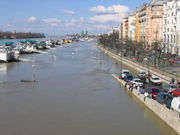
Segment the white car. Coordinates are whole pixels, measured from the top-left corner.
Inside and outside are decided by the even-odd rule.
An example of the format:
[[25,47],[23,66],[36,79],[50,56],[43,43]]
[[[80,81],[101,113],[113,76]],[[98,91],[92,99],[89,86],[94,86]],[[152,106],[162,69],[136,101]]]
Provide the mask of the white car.
[[144,77],[146,74],[147,76],[147,72],[143,71],[142,71],[138,73],[138,77]]
[[142,86],[143,84],[141,80],[142,79],[136,78],[135,78],[130,82],[133,83],[135,87],[138,86]]
[[150,79],[149,79],[152,84],[161,85],[162,83],[161,79],[159,77],[155,76],[151,76]]
[[174,97],[171,103],[171,109],[176,111],[180,113],[180,97]]
[[127,70],[123,69],[122,71],[121,78],[122,76],[122,80],[127,74],[130,74],[129,70]]

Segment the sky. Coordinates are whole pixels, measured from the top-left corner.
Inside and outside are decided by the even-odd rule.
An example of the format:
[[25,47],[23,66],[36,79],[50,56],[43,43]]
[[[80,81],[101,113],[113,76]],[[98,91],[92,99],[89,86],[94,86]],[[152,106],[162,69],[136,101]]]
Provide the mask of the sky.
[[86,30],[90,33],[105,33],[109,31],[114,26],[119,26],[122,19],[127,13],[134,11],[137,7],[141,5],[145,2],[149,2],[151,0],[1,0],[0,9],[0,31],[12,31],[16,30],[18,32],[33,32],[44,33],[48,35],[61,35],[68,34],[79,33]]

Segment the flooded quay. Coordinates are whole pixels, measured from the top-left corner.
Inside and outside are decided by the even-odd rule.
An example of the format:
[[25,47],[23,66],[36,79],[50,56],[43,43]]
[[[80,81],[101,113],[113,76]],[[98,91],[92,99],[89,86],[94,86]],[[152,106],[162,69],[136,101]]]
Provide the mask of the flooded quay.
[[[148,109],[130,94],[126,92],[122,86],[112,77],[112,73],[117,74],[120,72],[120,66],[116,62],[112,60],[105,54],[96,48],[96,41],[87,42],[73,43],[67,45],[49,50],[45,53],[41,54],[23,55],[22,58],[28,60],[25,62],[0,64],[0,134],[5,135],[86,135],[139,135],[176,135],[176,133],[170,128]],[[21,80],[36,80],[36,82],[28,82],[30,83],[21,82]]]

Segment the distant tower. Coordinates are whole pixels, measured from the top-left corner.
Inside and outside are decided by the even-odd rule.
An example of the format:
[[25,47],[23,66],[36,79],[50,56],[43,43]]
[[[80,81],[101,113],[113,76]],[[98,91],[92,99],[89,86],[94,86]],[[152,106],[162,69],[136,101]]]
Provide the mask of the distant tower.
[[16,40],[16,30],[14,30],[14,37]]
[[83,38],[84,34],[84,31],[81,31],[81,35]]
[[16,39],[16,31],[15,29],[11,36],[12,39]]
[[85,34],[85,36],[88,36],[88,31],[86,29]]

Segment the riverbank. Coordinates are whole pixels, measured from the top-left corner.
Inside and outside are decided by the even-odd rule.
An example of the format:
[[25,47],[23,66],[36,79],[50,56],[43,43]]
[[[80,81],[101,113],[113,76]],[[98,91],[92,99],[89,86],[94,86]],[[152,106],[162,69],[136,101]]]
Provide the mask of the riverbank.
[[[159,117],[170,127],[176,132],[179,134],[180,134],[180,127],[179,129],[180,123],[180,118],[179,113],[172,111],[168,109],[164,106],[160,104],[154,100],[150,99],[151,98],[146,98],[146,101],[144,101],[144,95],[138,95],[138,91],[135,89],[134,88],[132,92],[135,97],[139,100],[147,107]],[[132,68],[133,68],[138,71],[146,71],[147,69],[147,67],[146,66],[138,65],[138,64],[126,59],[126,58],[120,56],[107,49],[103,48],[103,47],[98,45],[97,47],[101,50],[103,51],[112,58],[120,62],[121,62],[122,59],[122,63]],[[162,73],[156,72],[154,70],[150,69],[151,74],[153,74],[159,76],[161,78],[163,82],[168,83],[171,79],[171,77],[160,74]],[[125,85],[125,81],[119,79],[118,76],[117,76],[113,74],[113,77],[123,86]],[[126,90],[128,90],[127,88]]]

